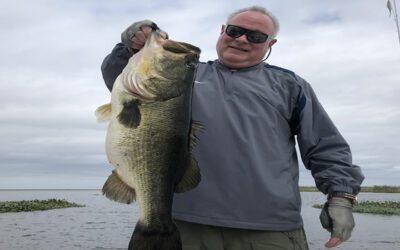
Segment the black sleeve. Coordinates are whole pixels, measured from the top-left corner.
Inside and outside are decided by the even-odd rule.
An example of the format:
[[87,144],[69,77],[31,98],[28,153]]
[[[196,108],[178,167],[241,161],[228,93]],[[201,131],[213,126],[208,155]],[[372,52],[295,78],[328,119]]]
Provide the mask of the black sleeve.
[[123,69],[127,64],[130,57],[133,55],[123,43],[118,43],[114,48],[110,54],[105,57],[101,66],[101,70],[102,72],[103,78],[108,89],[111,91],[113,86],[114,82]]

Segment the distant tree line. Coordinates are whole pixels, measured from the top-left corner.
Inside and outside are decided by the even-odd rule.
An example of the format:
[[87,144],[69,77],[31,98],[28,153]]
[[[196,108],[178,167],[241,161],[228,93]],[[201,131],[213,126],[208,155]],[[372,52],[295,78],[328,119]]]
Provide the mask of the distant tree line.
[[[400,193],[400,186],[379,185],[378,185],[374,185],[376,186],[369,186],[361,187],[361,192],[381,193]],[[314,186],[303,186],[299,188],[301,192],[319,192],[317,188]]]

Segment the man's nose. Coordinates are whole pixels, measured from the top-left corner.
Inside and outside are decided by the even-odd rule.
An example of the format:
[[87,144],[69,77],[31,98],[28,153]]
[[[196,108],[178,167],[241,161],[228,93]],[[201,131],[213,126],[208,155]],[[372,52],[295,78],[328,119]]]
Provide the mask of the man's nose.
[[236,38],[235,40],[246,43],[250,42],[247,40],[247,38],[246,34],[245,34],[241,35],[241,36]]

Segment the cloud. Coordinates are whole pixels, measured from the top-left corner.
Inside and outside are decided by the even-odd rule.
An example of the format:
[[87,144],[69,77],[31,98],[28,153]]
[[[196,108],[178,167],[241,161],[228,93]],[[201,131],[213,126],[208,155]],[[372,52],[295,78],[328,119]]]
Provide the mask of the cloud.
[[[228,14],[237,9],[248,6],[248,1],[136,1],[34,1],[15,1],[7,0],[0,11],[0,26],[2,30],[0,68],[0,135],[2,142],[0,146],[0,188],[100,188],[111,169],[105,156],[104,141],[107,125],[96,123],[93,112],[100,105],[109,101],[110,95],[103,82],[100,71],[101,62],[119,40],[121,31],[133,22],[147,18],[157,22],[161,28],[167,31],[172,39],[189,42],[201,47],[203,61],[216,59],[215,43]],[[343,3],[335,1],[291,1],[287,5],[277,0],[267,2],[259,0],[253,3],[267,6],[280,20],[281,30],[268,62],[294,71],[311,83],[321,102],[352,147],[354,162],[364,169],[369,184],[398,184],[400,159],[399,132],[400,119],[398,94],[400,90],[398,68],[400,61],[396,30],[393,20],[389,18],[384,2],[359,0]],[[302,170],[301,183],[314,183],[308,171]]]

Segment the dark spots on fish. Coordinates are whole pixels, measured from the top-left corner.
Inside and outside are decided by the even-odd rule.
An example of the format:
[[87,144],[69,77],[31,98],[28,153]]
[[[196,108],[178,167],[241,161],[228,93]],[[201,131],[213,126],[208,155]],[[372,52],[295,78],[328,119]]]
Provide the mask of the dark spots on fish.
[[139,108],[140,102],[139,100],[133,100],[129,102],[125,102],[123,105],[123,108],[118,116],[118,121],[126,127],[131,128],[137,128],[139,125],[141,120],[141,116]]

